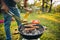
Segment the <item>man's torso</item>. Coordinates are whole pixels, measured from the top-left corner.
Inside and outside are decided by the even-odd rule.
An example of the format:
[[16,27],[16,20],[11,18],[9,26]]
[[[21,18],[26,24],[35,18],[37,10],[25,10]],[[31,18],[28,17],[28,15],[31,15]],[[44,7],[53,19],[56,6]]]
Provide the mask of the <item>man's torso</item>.
[[4,2],[5,2],[7,6],[11,7],[15,7],[16,3],[16,2],[13,1],[15,0],[4,0]]

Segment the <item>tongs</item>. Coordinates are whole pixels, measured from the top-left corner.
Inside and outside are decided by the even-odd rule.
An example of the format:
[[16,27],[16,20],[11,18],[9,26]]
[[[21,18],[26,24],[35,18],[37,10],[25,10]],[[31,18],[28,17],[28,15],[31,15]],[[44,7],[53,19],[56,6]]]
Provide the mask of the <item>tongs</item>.
[[27,21],[24,21],[22,20],[13,13],[14,12],[8,11],[7,14],[8,14],[16,19],[22,23],[27,23]]

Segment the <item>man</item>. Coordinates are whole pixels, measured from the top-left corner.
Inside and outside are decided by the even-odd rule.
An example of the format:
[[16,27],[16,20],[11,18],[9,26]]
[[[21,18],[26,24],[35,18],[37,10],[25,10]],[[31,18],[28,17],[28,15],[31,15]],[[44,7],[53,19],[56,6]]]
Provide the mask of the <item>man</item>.
[[[20,13],[16,5],[16,0],[1,0],[2,8],[1,7],[2,11],[2,12],[4,16],[4,24],[6,35],[6,40],[11,40],[10,28],[11,22],[12,17],[9,15],[8,16],[8,11],[10,11],[16,15],[16,16],[20,18]],[[27,4],[26,6],[28,0],[24,0],[24,6],[25,10],[28,10],[27,8]],[[21,25],[21,22],[16,19],[17,24],[18,26]],[[30,11],[31,10],[29,10],[29,11]]]
[[[0,9],[4,10],[2,12],[4,16],[4,24],[6,35],[6,40],[11,40],[10,28],[11,22],[12,17],[6,13],[9,11],[10,11],[16,15],[16,16],[20,18],[20,13],[16,5],[16,2],[13,0],[1,0],[2,8]],[[21,23],[21,22],[16,19],[16,20],[18,27]]]

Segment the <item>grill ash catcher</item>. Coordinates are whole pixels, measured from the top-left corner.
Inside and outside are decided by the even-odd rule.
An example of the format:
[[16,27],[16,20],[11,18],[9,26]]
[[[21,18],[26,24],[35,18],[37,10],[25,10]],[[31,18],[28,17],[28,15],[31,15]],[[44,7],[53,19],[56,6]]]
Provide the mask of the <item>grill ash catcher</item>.
[[[40,24],[30,23],[23,23],[25,24],[21,24],[19,27],[19,31],[20,33],[19,34],[23,37],[22,40],[40,40],[40,36],[41,37],[43,33],[45,28]],[[15,15],[14,15],[10,10],[8,14],[13,17],[20,21],[21,23],[23,22],[25,21],[23,21],[20,19],[18,19],[20,18]]]

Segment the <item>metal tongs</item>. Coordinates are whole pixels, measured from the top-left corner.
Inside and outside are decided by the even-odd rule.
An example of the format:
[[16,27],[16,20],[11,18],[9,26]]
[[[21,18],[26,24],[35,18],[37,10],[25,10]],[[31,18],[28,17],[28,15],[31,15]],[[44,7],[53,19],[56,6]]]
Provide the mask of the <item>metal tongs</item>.
[[7,14],[8,14],[16,19],[22,23],[27,23],[27,21],[24,21],[22,20],[13,13],[14,12],[8,11]]

